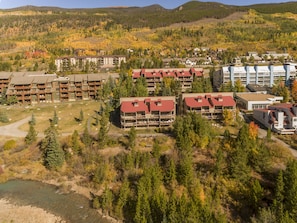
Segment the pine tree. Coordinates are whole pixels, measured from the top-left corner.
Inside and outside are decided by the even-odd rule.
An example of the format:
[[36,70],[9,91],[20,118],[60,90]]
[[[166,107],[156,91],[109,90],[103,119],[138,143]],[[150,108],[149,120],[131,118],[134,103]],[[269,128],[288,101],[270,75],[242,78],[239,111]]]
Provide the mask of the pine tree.
[[52,123],[51,123],[50,127],[45,131],[45,137],[43,141],[42,142],[41,147],[43,151],[44,159],[44,164],[48,169],[52,169],[55,170],[59,168],[63,165],[65,159],[64,154],[64,152],[60,146],[60,144],[58,140],[58,134],[55,128]]
[[25,137],[25,143],[28,145],[30,145],[37,140],[37,133],[34,127],[34,124],[31,122],[30,121],[29,130],[26,136]]
[[150,205],[148,192],[146,189],[148,186],[145,179],[142,177],[139,181],[139,183],[137,187],[137,197],[135,214],[134,219],[135,223],[143,223],[152,222],[151,209]]
[[133,125],[132,128],[129,130],[128,135],[128,147],[132,149],[134,149],[136,144],[136,137],[137,137],[135,128]]
[[29,122],[30,125],[36,125],[36,121],[34,113],[33,113],[31,117],[31,120]]
[[252,207],[254,211],[257,211],[261,201],[264,196],[264,191],[260,184],[258,180],[257,179],[253,181],[252,180],[249,199],[250,200],[250,204]]
[[90,147],[92,143],[92,138],[89,132],[87,127],[86,126],[82,135],[81,140],[86,147]]
[[101,207],[105,213],[109,214],[112,210],[113,198],[113,194],[111,190],[107,188],[106,187],[102,195],[101,200]]
[[231,155],[230,170],[231,176],[239,181],[244,182],[248,180],[249,178],[250,168],[248,164],[250,147],[251,146],[250,142],[248,125],[244,124],[242,128],[240,130],[236,139],[235,146],[234,150]]
[[51,118],[51,122],[54,126],[59,124],[58,123],[59,118],[58,118],[56,110],[54,111],[54,115],[52,119]]
[[281,170],[278,175],[276,182],[275,195],[275,197],[273,201],[273,210],[275,214],[278,223],[279,222],[283,222],[284,212],[284,186],[283,171]]
[[297,80],[295,79],[292,84],[291,92],[292,98],[296,103],[297,99]]
[[119,218],[120,216],[121,220],[124,216],[123,215],[124,211],[123,209],[127,202],[130,194],[129,181],[125,178],[119,192],[119,194],[115,207],[115,212]]
[[297,218],[297,161],[295,160],[289,162],[285,171],[284,172],[284,191],[285,199],[284,206],[285,204],[285,209],[289,214],[289,215],[291,218],[296,220]]
[[76,130],[75,129],[71,137],[71,146],[74,152],[79,153],[81,152],[81,143],[79,137],[78,131]]
[[82,109],[80,111],[79,121],[82,122],[84,119],[84,115]]
[[100,124],[100,126],[98,134],[98,141],[99,149],[103,149],[107,143],[108,139],[107,132],[108,134],[108,125],[109,117],[106,113],[105,111],[104,113],[101,117]]

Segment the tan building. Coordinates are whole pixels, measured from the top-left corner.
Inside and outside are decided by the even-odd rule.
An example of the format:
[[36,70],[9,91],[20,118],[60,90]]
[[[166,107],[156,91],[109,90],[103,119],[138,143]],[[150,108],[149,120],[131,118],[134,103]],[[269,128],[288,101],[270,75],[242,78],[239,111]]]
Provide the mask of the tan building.
[[167,127],[172,125],[175,119],[176,115],[176,108],[175,97],[149,97],[127,98],[120,98],[120,110],[121,128],[130,128],[134,126],[136,128],[162,127]]
[[3,90],[8,88],[8,86],[12,76],[12,73],[10,72],[0,72],[0,94],[2,94]]
[[268,94],[258,93],[236,93],[235,99],[237,104],[240,109],[251,111],[255,109],[264,109],[268,108],[268,106],[278,103],[280,103],[283,99],[283,97],[281,96],[277,96]]
[[91,100],[96,99],[97,91],[101,88],[103,84],[110,76],[115,79],[118,78],[118,74],[84,74],[70,75],[66,77],[59,77],[55,74],[29,73],[13,73],[10,81],[7,88],[7,97],[15,97],[19,103],[30,103],[28,104],[40,103],[47,102],[45,103],[58,102],[68,101]]

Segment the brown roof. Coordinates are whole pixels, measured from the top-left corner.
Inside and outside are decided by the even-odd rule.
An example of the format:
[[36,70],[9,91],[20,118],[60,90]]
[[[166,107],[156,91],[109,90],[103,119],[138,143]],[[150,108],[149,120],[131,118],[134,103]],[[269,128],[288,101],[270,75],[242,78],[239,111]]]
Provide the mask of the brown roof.
[[0,72],[0,79],[3,79],[1,80],[5,79],[9,79],[12,75],[12,73],[10,72]]
[[273,98],[278,97],[273,95],[268,94],[256,93],[238,93],[240,94],[236,94],[236,97],[240,98],[247,101],[265,101],[270,99]]

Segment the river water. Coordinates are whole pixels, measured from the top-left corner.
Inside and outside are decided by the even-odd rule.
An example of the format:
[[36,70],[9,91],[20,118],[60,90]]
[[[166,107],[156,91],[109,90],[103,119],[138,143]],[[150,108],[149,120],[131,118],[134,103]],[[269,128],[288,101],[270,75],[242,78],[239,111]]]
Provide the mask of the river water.
[[109,223],[108,219],[103,219],[100,215],[96,210],[91,208],[91,205],[89,200],[83,196],[75,193],[64,194],[60,194],[56,186],[50,185],[35,181],[13,180],[7,182],[0,185],[0,198],[4,198],[8,200],[13,204],[22,205],[29,205],[41,208],[57,216],[59,216],[65,220],[70,223]]

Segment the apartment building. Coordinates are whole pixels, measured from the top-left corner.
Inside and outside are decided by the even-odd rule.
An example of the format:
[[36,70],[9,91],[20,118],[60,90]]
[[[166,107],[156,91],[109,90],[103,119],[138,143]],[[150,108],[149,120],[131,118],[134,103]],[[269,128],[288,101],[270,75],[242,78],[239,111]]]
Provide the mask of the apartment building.
[[121,128],[127,129],[132,127],[139,128],[148,128],[153,127],[157,128],[164,127],[168,127],[172,125],[175,119],[176,115],[176,108],[175,97],[140,97],[136,98],[135,97],[131,98],[120,98],[120,112]]
[[133,70],[132,75],[134,81],[135,83],[137,79],[141,77],[145,78],[147,85],[148,92],[151,94],[155,92],[156,89],[160,87],[163,82],[165,78],[172,78],[180,82],[182,92],[186,92],[188,90],[192,88],[192,83],[195,77],[200,78],[204,77],[203,76],[203,68],[192,68],[188,69],[182,68],[173,68],[169,69],[137,69]]
[[5,88],[6,89],[7,89],[12,77],[12,73],[10,72],[0,72],[0,94],[2,94]]
[[11,75],[11,79],[7,87],[7,91],[6,93],[7,97],[15,97],[19,103],[24,103],[33,104],[47,102],[45,103],[57,102],[70,101],[89,100],[96,99],[97,91],[101,88],[103,84],[110,76],[116,79],[120,76],[117,74],[83,74],[71,75],[64,77],[60,77],[55,74],[29,73],[14,73]]
[[223,112],[227,109],[235,113],[236,109],[236,103],[233,97],[233,92],[222,92],[218,93],[198,93],[182,94],[182,98],[183,110],[184,113],[191,112],[196,112],[200,114],[204,117],[211,120],[218,120],[223,118]]
[[217,74],[219,76],[221,84],[225,84],[231,82],[234,86],[234,83],[239,79],[244,86],[249,84],[256,85],[267,86],[271,87],[276,81],[280,80],[284,81],[288,85],[291,79],[296,78],[296,69],[295,65],[285,64],[283,65],[272,65],[264,66],[257,65],[253,66],[249,65],[245,66],[236,66],[232,65],[223,67],[221,69]]
[[292,134],[296,133],[297,125],[297,105],[294,104],[284,103],[280,104],[270,106],[266,109],[255,109],[253,112],[253,116],[254,120],[275,132],[281,134]]
[[68,57],[61,57],[56,59],[55,62],[56,67],[58,72],[60,71],[77,70],[85,70],[88,63],[88,69],[93,70],[97,70],[101,68],[115,68],[115,67],[120,65],[122,61],[123,62],[126,62],[126,56],[122,55],[105,55],[101,56],[88,56]]

